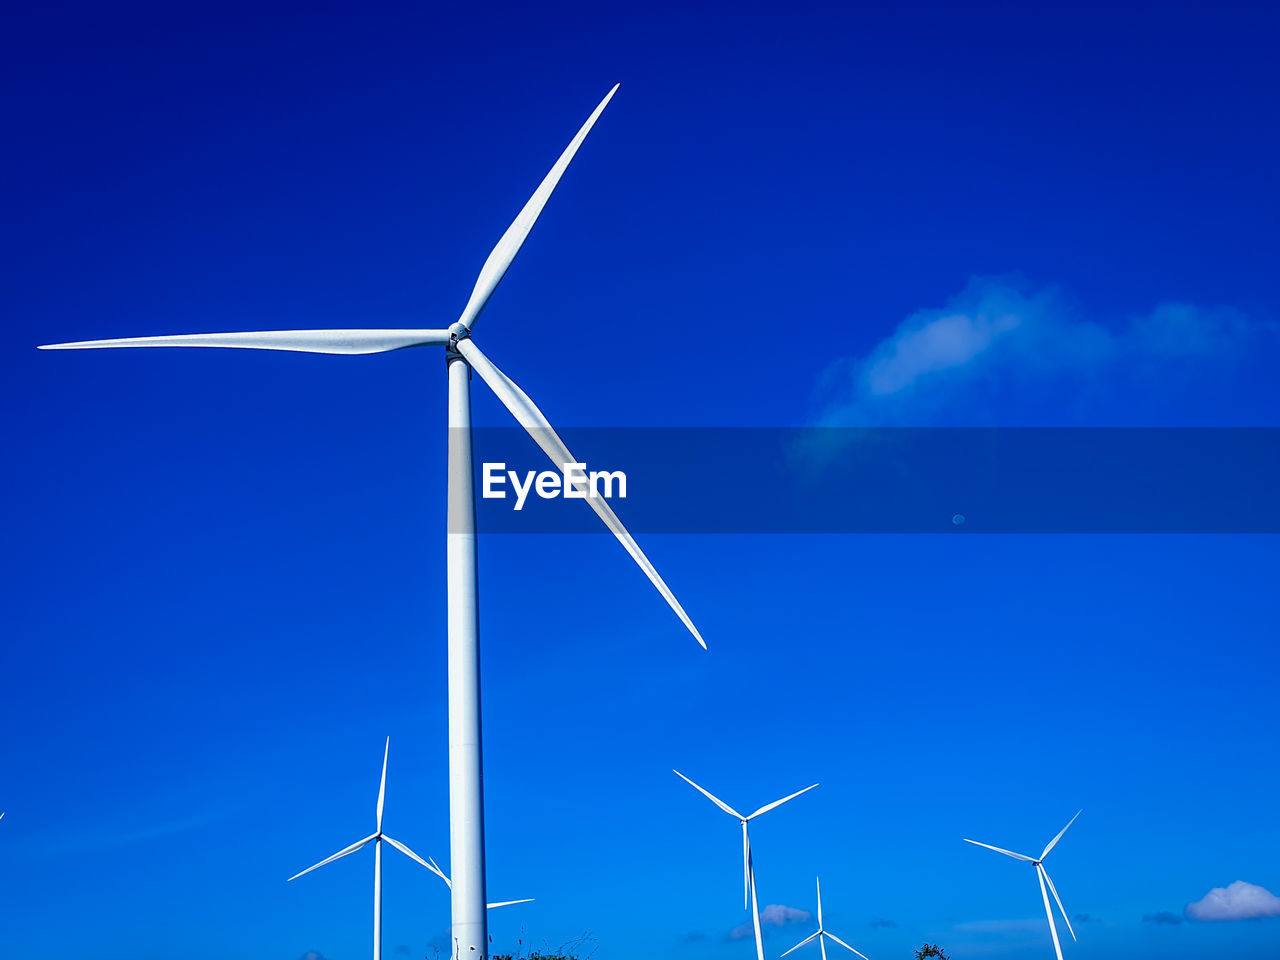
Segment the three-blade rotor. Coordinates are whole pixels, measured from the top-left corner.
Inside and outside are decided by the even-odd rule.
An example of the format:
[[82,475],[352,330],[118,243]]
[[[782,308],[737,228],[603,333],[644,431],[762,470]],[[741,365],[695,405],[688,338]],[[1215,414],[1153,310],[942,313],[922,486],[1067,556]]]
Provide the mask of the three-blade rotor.
[[1017,860],[1032,863],[1035,869],[1057,959],[1064,960],[1055,920],[1049,898],[1051,892],[1060,914],[1074,941],[1078,940],[1056,888],[1044,865],[1043,861],[1083,811],[1078,811],[1044,848],[1039,858],[1035,858],[999,847],[965,838],[966,842],[997,852]]
[[818,786],[816,783],[763,806],[748,815],[742,814],[678,771],[673,769],[674,773],[701,793],[726,813],[738,819],[742,825],[744,884],[744,908],[748,907],[748,900],[753,880],[748,821],[770,811]]
[[824,938],[830,940],[862,958],[868,960],[866,956],[835,935],[825,929],[823,919],[820,882],[820,878],[815,878],[817,897],[817,909],[818,931],[804,939],[779,956],[783,957],[815,940],[818,940],[822,957],[826,960],[826,952]]
[[429,864],[404,844],[385,834],[382,829],[386,790],[387,771],[389,756],[389,736],[384,747],[384,761],[382,768],[376,810],[376,829],[374,833],[356,842],[289,878],[291,881],[337,860],[357,852],[371,842],[385,841],[396,849],[429,869],[433,869]]
[[[596,107],[487,257],[460,317],[449,329],[365,329],[295,330],[179,335],[86,341],[44,345],[39,349],[83,349],[133,347],[215,347],[276,350],[333,354],[369,354],[427,345],[450,346],[461,355],[545,452],[558,470],[577,462],[533,401],[485,356],[469,338],[470,332],[518,253],[578,149],[618,89],[616,84]],[[575,489],[588,495],[584,498],[622,545],[701,646],[707,648],[704,639],[676,597],[607,502],[585,486],[574,483]]]

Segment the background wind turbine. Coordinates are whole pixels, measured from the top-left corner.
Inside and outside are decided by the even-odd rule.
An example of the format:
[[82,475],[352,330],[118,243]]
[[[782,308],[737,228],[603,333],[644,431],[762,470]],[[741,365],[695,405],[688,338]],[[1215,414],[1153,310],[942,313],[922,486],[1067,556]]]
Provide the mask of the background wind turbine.
[[381,960],[381,925],[382,893],[381,888],[382,854],[381,844],[384,840],[398,850],[429,869],[430,865],[405,845],[383,833],[382,826],[389,745],[389,736],[385,749],[376,813],[376,828],[375,833],[351,845],[291,877],[291,881],[336,860],[358,851],[372,841],[375,845],[374,897],[373,910],[373,960]]
[[[74,342],[42,346],[41,350],[132,347],[224,347],[339,354],[367,354],[430,345],[446,347],[448,390],[448,480],[447,511],[448,689],[451,864],[456,882],[452,884],[452,926],[456,957],[481,960],[488,954],[485,888],[474,489],[470,403],[470,371],[474,370],[559,469],[576,461],[535,403],[480,350],[470,337],[474,325],[511,264],[574,155],[617,90],[616,84],[596,107],[486,259],[459,319],[446,329],[372,329],[296,330],[163,336]],[[605,500],[592,495],[586,482],[573,484],[703,648],[706,642],[663,579]]]
[[818,939],[823,960],[827,960],[824,938],[829,939],[866,960],[866,956],[833,934],[825,930],[823,920],[820,884],[820,878],[816,878],[817,900],[817,915],[819,930],[785,952],[780,956],[785,956],[814,940]]
[[764,960],[762,937],[754,875],[753,861],[750,846],[748,826],[749,821],[818,786],[816,783],[783,798],[762,806],[749,815],[743,815],[676,770],[672,770],[676,775],[691,785],[725,812],[739,819],[742,828],[744,881],[744,909],[750,903],[758,960]]
[[998,847],[965,838],[965,841],[1005,855],[1017,860],[1029,862],[1035,867],[1055,951],[1058,960],[1063,960],[1059,939],[1046,888],[1052,893],[1062,917],[1075,942],[1076,937],[1056,889],[1044,866],[1043,861],[1082,812],[1078,812],[1046,846],[1038,859]]

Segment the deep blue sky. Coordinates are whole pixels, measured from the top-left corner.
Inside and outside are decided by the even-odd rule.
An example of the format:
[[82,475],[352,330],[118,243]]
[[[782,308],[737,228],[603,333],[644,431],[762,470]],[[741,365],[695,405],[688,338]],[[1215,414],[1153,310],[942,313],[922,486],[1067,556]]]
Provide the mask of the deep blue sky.
[[[3,34],[2,364],[5,624],[0,717],[0,954],[54,960],[292,960],[312,949],[333,960],[367,957],[370,853],[285,885],[284,878],[371,830],[382,738],[393,736],[387,830],[425,855],[448,858],[443,628],[444,366],[436,350],[354,358],[202,351],[37,354],[34,344],[82,338],[302,326],[446,326],[459,312],[484,256],[595,102],[623,82],[479,326],[476,337],[558,425],[1046,424],[1280,425],[1276,90],[1278,14],[1259,5],[787,5],[418,8],[322,4],[188,10],[44,5],[9,14]],[[1048,863],[1081,935],[1068,957],[1273,957],[1280,920],[1189,923],[1183,905],[1240,879],[1279,892],[1274,647],[1280,546],[1273,537],[652,536],[643,543],[709,639],[703,654],[608,536],[500,536],[481,543],[490,894],[539,900],[492,916],[496,948],[598,936],[600,958],[744,959],[736,825],[669,773],[674,765],[733,804],[752,808],[817,780],[822,787],[761,820],[754,836],[762,901],[812,911],[813,874],[822,873],[829,927],[876,960],[906,957],[926,937],[965,957],[1051,957],[1032,871],[960,842],[963,836],[1035,853],[1079,807],[1086,811]],[[448,894],[434,876],[389,856],[385,943],[420,958],[448,924]],[[477,421],[505,425],[505,412],[476,384]],[[769,935],[772,956],[812,931],[802,921]]]

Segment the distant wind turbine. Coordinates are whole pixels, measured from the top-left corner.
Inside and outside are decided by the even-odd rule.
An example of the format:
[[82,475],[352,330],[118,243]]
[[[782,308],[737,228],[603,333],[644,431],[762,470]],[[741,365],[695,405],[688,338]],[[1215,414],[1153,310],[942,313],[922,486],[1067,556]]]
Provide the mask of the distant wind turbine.
[[763,945],[748,828],[749,821],[818,786],[816,783],[783,798],[763,806],[748,815],[743,815],[676,770],[672,771],[704,795],[725,812],[739,819],[742,828],[744,881],[744,908],[748,907],[748,897],[750,902],[758,960],[764,960]]
[[376,813],[376,832],[289,878],[291,881],[334,861],[356,852],[372,841],[375,845],[374,898],[373,907],[373,960],[380,960],[381,956],[382,868],[382,852],[381,845],[384,841],[430,870],[431,866],[405,845],[383,833],[382,828],[389,746],[389,736],[385,748]]
[[820,886],[820,878],[816,878],[817,896],[817,915],[819,930],[785,952],[781,956],[783,957],[818,938],[821,952],[822,960],[827,960],[824,938],[829,939],[866,960],[866,956],[830,932],[825,930],[823,922],[822,906]]
[[469,374],[474,370],[558,468],[566,472],[565,481],[599,516],[701,646],[706,642],[667,584],[603,497],[567,468],[578,463],[535,403],[482,352],[472,339],[472,328],[512,263],[576,152],[617,90],[616,84],[589,116],[486,259],[459,319],[446,329],[327,329],[195,334],[84,341],[46,345],[39,349],[76,349],[134,347],[227,347],[330,354],[369,354],[422,346],[445,347],[448,385],[447,531],[448,685],[451,862],[456,881],[452,888],[452,927],[456,957],[483,958],[488,955],[485,888],[475,511]]
[[1043,865],[1043,861],[1082,812],[1078,812],[1046,846],[1038,859],[998,847],[965,838],[965,842],[980,846],[1018,860],[1032,863],[1035,867],[1055,951],[1058,960],[1063,960],[1058,933],[1049,900],[1048,892],[1052,892],[1054,899],[1074,941],[1077,939],[1061,900],[1052,881]]

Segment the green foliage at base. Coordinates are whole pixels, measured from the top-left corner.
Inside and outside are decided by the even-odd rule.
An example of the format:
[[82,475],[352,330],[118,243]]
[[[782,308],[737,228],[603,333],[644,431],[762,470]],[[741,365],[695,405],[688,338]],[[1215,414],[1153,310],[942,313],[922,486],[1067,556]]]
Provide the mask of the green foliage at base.
[[937,958],[937,960],[949,960],[948,955],[944,952],[942,948],[935,944],[926,944],[914,952],[915,960],[928,960],[928,958]]

